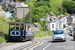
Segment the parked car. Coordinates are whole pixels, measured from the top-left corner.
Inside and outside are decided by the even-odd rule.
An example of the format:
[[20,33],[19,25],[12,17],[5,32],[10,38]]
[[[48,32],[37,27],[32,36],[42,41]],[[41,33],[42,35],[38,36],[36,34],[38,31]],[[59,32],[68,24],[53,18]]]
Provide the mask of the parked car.
[[66,36],[63,30],[57,30],[53,32],[52,37],[53,42],[56,41],[66,41]]
[[72,30],[69,30],[69,34],[68,32],[69,36],[70,36],[74,35],[73,34]]
[[53,33],[55,30],[52,30]]
[[73,36],[74,34],[74,32],[70,33],[70,36]]
[[74,41],[75,39],[75,33],[74,31],[73,35]]
[[71,30],[71,27],[68,27],[67,30]]

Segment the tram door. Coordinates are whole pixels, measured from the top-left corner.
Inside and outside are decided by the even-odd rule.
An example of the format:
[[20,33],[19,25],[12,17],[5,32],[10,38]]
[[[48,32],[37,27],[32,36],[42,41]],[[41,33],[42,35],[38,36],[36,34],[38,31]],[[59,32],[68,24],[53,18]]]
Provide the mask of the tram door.
[[26,40],[30,40],[34,38],[34,32],[32,28],[31,30],[31,26],[27,25],[26,26]]

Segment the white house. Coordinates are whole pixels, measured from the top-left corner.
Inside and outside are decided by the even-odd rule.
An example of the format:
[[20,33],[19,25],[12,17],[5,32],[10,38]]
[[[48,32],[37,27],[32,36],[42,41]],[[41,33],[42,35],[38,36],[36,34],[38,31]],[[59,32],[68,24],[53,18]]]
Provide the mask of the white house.
[[52,12],[49,17],[50,17],[50,22],[47,24],[49,29],[52,31],[53,30],[59,30],[59,21],[57,21],[57,18]]
[[57,22],[50,22],[48,25],[48,27],[51,31],[54,30],[59,30],[59,23]]
[[60,17],[56,17],[52,12],[50,15],[49,14],[47,18],[40,18],[41,20],[45,20],[49,21],[46,25],[51,31],[54,30],[63,30],[63,25],[67,23],[67,18],[63,16],[64,17],[58,16]]

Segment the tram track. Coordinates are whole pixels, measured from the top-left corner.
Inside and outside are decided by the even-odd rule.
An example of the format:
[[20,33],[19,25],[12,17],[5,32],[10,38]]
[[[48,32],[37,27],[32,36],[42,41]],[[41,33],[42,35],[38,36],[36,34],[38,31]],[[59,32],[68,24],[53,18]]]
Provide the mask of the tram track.
[[36,41],[33,42],[32,40],[32,43],[26,44],[17,48],[13,49],[14,50],[29,50],[37,45],[41,43],[42,42]]
[[37,43],[25,49],[22,50],[33,50],[34,47],[37,46],[35,47],[40,46],[38,45],[42,42],[37,42]]

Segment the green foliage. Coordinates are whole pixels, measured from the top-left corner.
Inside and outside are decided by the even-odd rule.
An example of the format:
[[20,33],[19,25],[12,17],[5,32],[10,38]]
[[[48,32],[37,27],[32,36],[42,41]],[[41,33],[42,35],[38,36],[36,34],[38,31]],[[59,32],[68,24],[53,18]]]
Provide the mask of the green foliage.
[[62,5],[64,8],[65,10],[66,8],[67,12],[71,14],[71,13],[75,13],[75,1],[64,1]]
[[[50,30],[48,31],[39,31],[39,32],[35,30],[34,33],[35,31],[34,37],[46,37],[50,37],[52,32]],[[47,36],[47,35],[48,35],[49,36]]]
[[24,17],[24,22],[30,23],[30,16],[29,15],[27,16]]
[[45,27],[48,22],[48,21],[45,20],[43,21],[38,22],[40,23],[41,27],[42,30],[45,31]]
[[8,28],[9,30],[9,24],[7,22],[11,21],[9,20],[4,17],[0,16],[0,43],[1,43],[7,40],[8,38],[8,30],[9,32]]
[[60,1],[56,0],[50,0],[51,12],[52,12],[56,15],[62,14],[63,12],[63,7],[61,6],[63,2],[63,0],[58,0]]
[[0,38],[0,45],[4,40],[5,42],[5,39],[1,37]]
[[65,28],[66,26],[64,23],[63,27]]
[[12,17],[7,18],[9,19],[12,20],[16,20]]
[[28,6],[34,7],[34,2],[30,2],[26,1],[25,4],[28,4]]
[[47,3],[43,1],[39,1],[41,2],[37,2],[35,5],[35,7],[43,6],[47,6]]
[[[51,33],[50,29],[44,31],[38,30],[40,31],[35,31],[37,30],[33,27],[32,29],[34,30],[34,37],[46,37],[50,37],[52,32]],[[48,35],[49,36],[47,36],[47,35]]]
[[[47,15],[46,11],[43,6],[39,6],[41,7],[33,8],[32,7],[33,12],[32,10],[32,23],[36,22],[40,22],[40,17],[47,17]],[[29,16],[25,16],[25,20],[28,21],[28,20],[31,21],[29,19],[31,18]],[[30,12],[27,14],[30,15]],[[42,9],[41,10],[41,8],[42,8]]]
[[[36,2],[32,3],[34,2],[27,2],[28,5],[32,7],[32,23],[36,22],[40,22],[40,17],[47,17],[47,14],[51,13],[50,12],[50,6],[48,0],[47,2],[45,1],[42,1],[38,2],[34,3]],[[27,21],[31,18],[28,16],[24,17],[26,18],[26,22]],[[26,15],[30,15],[30,10],[29,13]],[[26,3],[26,2],[25,1],[25,3]]]
[[63,15],[69,16],[71,14],[66,13]]
[[1,12],[4,10],[0,9]]

